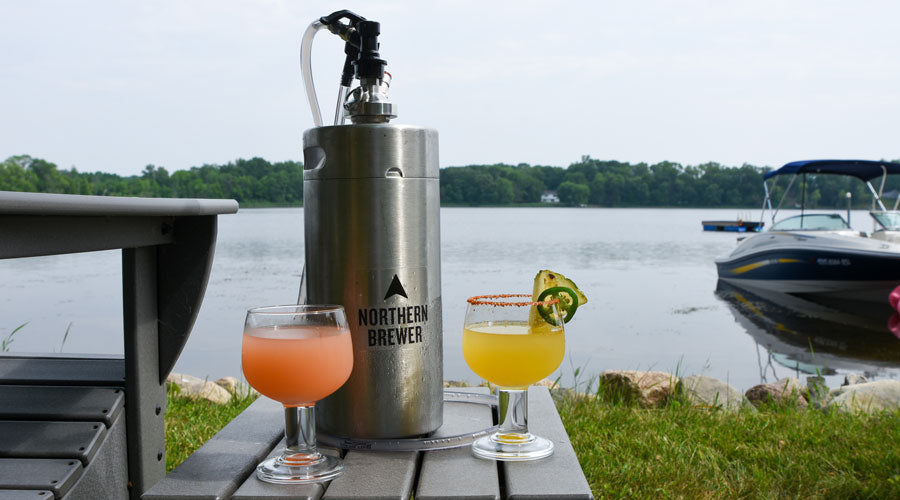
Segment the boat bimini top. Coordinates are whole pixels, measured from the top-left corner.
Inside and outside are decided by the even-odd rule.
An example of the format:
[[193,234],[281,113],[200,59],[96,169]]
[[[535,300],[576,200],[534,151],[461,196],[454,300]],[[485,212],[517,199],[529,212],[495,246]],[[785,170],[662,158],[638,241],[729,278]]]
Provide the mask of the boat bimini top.
[[[873,211],[876,203],[882,212],[888,211],[882,200],[887,174],[900,174],[900,164],[886,161],[852,160],[805,160],[788,163],[776,170],[770,171],[764,174],[764,183],[765,194],[760,221],[764,218],[766,209],[772,210],[772,221],[773,227],[777,213],[798,176],[803,173],[804,184],[801,202],[801,215],[805,207],[805,174],[831,174],[851,176],[858,178],[866,184],[873,196]],[[773,177],[772,190],[776,187],[778,176],[793,175],[777,207],[773,210],[770,195],[770,190],[766,181]],[[880,188],[876,190],[870,181],[881,176]],[[899,196],[892,210],[896,211],[900,202]]]

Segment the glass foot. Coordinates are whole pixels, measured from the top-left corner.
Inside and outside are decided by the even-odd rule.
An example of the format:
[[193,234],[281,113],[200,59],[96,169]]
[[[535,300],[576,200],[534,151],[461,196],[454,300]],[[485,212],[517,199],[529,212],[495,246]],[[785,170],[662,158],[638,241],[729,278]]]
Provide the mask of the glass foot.
[[344,462],[338,458],[319,454],[301,454],[283,455],[265,460],[257,466],[256,474],[259,479],[265,482],[280,484],[296,484],[322,482],[330,480],[344,473]]
[[503,461],[524,461],[541,459],[552,455],[554,446],[552,441],[529,433],[522,434],[518,433],[496,433],[476,440],[471,447],[475,457]]

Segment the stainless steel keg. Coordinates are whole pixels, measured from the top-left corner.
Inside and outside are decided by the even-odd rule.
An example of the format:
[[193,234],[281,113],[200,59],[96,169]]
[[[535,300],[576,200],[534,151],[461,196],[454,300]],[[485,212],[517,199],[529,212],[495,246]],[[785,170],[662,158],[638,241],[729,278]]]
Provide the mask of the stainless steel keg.
[[307,303],[342,303],[350,322],[354,352],[353,371],[347,383],[333,395],[317,403],[318,426],[323,432],[344,437],[367,438],[393,438],[420,435],[435,431],[442,423],[442,331],[441,312],[438,137],[436,130],[417,127],[383,123],[317,127],[304,132],[304,206]]

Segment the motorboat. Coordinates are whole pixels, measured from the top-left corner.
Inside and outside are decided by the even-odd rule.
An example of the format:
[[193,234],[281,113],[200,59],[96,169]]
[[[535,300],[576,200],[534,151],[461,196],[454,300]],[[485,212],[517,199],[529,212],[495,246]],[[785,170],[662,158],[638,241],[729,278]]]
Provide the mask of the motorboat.
[[[900,283],[900,214],[885,207],[882,197],[886,177],[891,174],[900,174],[900,163],[858,160],[810,160],[789,163],[764,175],[765,195],[760,223],[768,210],[772,211],[772,223],[767,231],[739,239],[739,245],[728,255],[716,260],[719,278],[724,281],[759,289],[791,294],[823,295],[860,301],[886,302],[889,292]],[[873,217],[876,222],[882,221],[882,230],[870,234],[852,229],[848,221],[839,213],[805,213],[806,177],[810,174],[829,174],[855,177],[864,182],[873,196]],[[775,222],[779,210],[797,178],[802,178],[803,190],[800,207],[801,214]],[[772,209],[771,194],[781,176],[792,176],[777,208]],[[880,189],[876,190],[871,181],[881,176]],[[894,213],[899,217],[893,222]],[[771,190],[768,183],[771,178]]]

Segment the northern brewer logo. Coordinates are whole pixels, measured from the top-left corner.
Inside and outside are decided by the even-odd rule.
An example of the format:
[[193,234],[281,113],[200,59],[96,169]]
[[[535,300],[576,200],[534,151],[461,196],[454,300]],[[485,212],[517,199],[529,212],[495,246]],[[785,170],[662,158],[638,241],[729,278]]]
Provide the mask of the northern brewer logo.
[[395,295],[399,295],[403,297],[408,299],[408,296],[399,279],[395,273],[393,278],[385,295],[383,300],[386,300],[391,297]]
[[[358,310],[358,326],[367,330],[368,347],[380,347],[399,346],[418,343],[422,342],[423,325],[428,321],[428,305],[409,305],[396,307],[364,308]],[[398,295],[408,301],[408,295],[397,274],[394,274],[385,294],[383,301]]]

